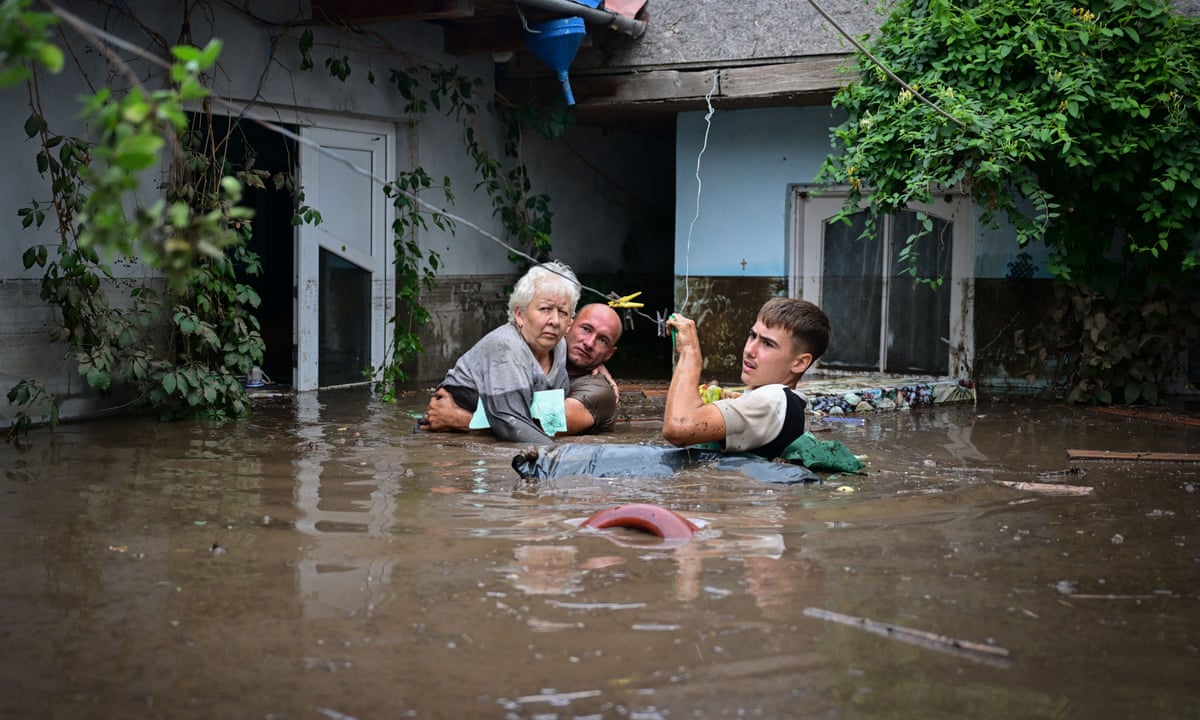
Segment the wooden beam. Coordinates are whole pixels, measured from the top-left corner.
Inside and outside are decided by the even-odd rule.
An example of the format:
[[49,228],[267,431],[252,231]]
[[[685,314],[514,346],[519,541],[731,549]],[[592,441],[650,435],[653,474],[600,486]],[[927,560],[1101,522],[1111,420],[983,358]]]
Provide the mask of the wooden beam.
[[805,59],[798,62],[768,65],[726,68],[721,71],[719,96],[725,98],[743,98],[761,96],[776,96],[827,91],[835,91],[848,83],[852,76],[842,71],[849,61],[846,57],[820,57]]
[[1114,451],[1106,450],[1067,449],[1067,457],[1071,460],[1141,461],[1178,462],[1186,463],[1200,462],[1200,454],[1194,453]]
[[[573,91],[581,106],[622,105],[649,103],[681,103],[690,106],[703,101],[711,92],[714,104],[730,107],[764,106],[774,104],[804,104],[795,101],[806,96],[828,97],[853,78],[841,71],[847,59],[840,57],[819,57],[781,64],[689,70],[671,69],[603,74],[581,71],[570,74]],[[504,96],[519,100],[531,100],[531,88],[535,89],[533,97],[542,98],[556,81],[547,76],[508,78],[498,89]],[[714,92],[714,74],[719,79]],[[772,99],[785,100],[781,103],[772,103]]]
[[1200,418],[1190,417],[1173,414],[1168,411],[1147,410],[1106,406],[1096,406],[1088,409],[1094,412],[1111,414],[1151,421],[1186,425],[1200,428]]
[[313,17],[354,24],[367,24],[379,22],[397,22],[459,19],[472,18],[475,13],[473,0],[406,0],[400,1],[378,0],[313,0]]
[[508,52],[519,52],[527,49],[524,38],[524,30],[518,19],[514,17],[511,21],[477,22],[473,23],[449,24],[445,27],[443,35],[443,45],[446,53],[455,56],[467,56]]
[[678,71],[669,70],[615,75],[582,75],[572,78],[572,86],[577,96],[592,104],[613,103],[617,104],[706,97],[712,86],[714,71]]
[[1093,493],[1093,487],[1052,483],[1023,482],[1015,481],[1006,481],[1000,480],[999,484],[1015,489],[1054,495],[1084,495]]

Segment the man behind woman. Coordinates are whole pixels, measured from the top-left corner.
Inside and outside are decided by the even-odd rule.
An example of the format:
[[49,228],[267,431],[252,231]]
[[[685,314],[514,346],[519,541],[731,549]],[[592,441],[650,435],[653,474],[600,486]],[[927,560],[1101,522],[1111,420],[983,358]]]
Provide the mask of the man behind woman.
[[580,285],[572,270],[563,263],[549,262],[531,267],[517,282],[509,299],[509,321],[488,333],[462,356],[446,375],[438,391],[448,393],[459,407],[472,413],[481,405],[493,433],[500,440],[526,443],[547,444],[553,442],[530,412],[535,392],[559,389],[566,393],[571,382],[566,368],[567,350],[564,338],[570,326],[580,294]]
[[[743,347],[741,380],[748,386],[741,398],[705,403],[697,390],[703,363],[695,322],[678,314],[672,315],[666,323],[675,333],[678,360],[667,395],[662,435],[674,446],[716,442],[724,452],[748,452],[768,458],[778,457],[804,430],[805,401],[795,390],[798,381],[825,351],[831,334],[828,318],[817,305],[795,298],[773,298],[763,305]],[[531,412],[534,391],[557,389],[570,391],[566,334],[570,330],[581,286],[568,266],[553,262],[532,267],[518,282],[509,300],[510,322],[490,332],[462,356],[445,377],[420,425],[426,429],[456,429],[451,422],[430,424],[430,417],[449,416],[435,408],[449,394],[460,409],[472,412],[481,405],[495,436],[500,440],[544,444],[552,443],[552,433],[568,430],[565,418],[560,429],[547,432]],[[589,319],[578,323],[595,334],[595,324],[608,324],[595,307],[588,306]],[[615,348],[615,339],[606,343],[609,357]]]

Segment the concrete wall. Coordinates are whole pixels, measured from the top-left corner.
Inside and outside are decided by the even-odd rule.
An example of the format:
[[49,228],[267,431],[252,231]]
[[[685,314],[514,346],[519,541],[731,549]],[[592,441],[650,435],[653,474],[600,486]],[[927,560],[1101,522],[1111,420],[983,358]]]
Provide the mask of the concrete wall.
[[699,322],[706,376],[725,382],[737,382],[741,346],[761,304],[772,295],[787,294],[788,224],[789,187],[797,183],[811,182],[829,149],[828,131],[836,117],[830,108],[808,107],[716,112],[706,119],[706,113],[685,113],[678,116],[675,165],[677,196],[675,219],[675,308]]
[[[463,220],[452,235],[434,228],[418,237],[421,246],[438,250],[444,267],[428,300],[436,320],[425,334],[430,352],[417,364],[416,379],[439,379],[455,356],[497,322],[495,308],[504,306],[503,288],[515,270],[498,241],[507,241],[487,195],[474,187],[479,180],[462,140],[463,125],[438,113],[407,117],[402,98],[388,82],[389,69],[417,64],[457,68],[463,74],[484,80],[475,97],[481,108],[491,99],[494,66],[490,57],[470,58],[443,56],[441,30],[430,23],[373,26],[370,40],[328,28],[304,25],[303,4],[278,0],[253,3],[253,18],[219,2],[192,16],[190,41],[201,46],[212,36],[225,41],[219,68],[214,74],[217,94],[266,117],[335,126],[341,116],[394,123],[398,131],[397,166],[403,170],[421,165],[437,180],[449,175],[456,196],[449,210]],[[635,226],[646,214],[669,212],[673,197],[670,144],[635,135],[574,128],[561,143],[527,137],[520,158],[531,168],[535,193],[550,193],[554,218],[554,256],[582,272],[618,275],[627,271],[621,249]],[[35,171],[35,145],[22,139],[28,101],[25,86],[0,90],[0,97],[14,110],[0,115],[0,132],[7,142],[8,171],[0,176],[0,215],[9,230],[0,234],[0,390],[6,391],[21,378],[33,375],[67,398],[63,417],[90,416],[115,403],[92,395],[64,358],[65,347],[44,340],[56,318],[37,296],[41,272],[22,270],[20,256],[32,243],[57,244],[58,238],[51,232],[20,231],[17,209],[35,198],[43,202],[50,197],[48,182]],[[69,31],[67,70],[59,76],[43,77],[39,89],[54,131],[82,135],[78,97],[105,84],[120,92],[128,83],[79,36]],[[108,11],[108,3],[75,1],[68,8],[137,46],[146,46],[145,35],[128,21]],[[144,24],[174,42],[181,35],[182,11],[176,3],[132,2]],[[495,157],[502,156],[501,128],[485,111],[472,118],[473,127]],[[303,27],[312,27],[314,71],[300,72],[298,42]],[[330,76],[323,66],[326,56],[348,56],[352,71],[344,83]],[[134,261],[116,266],[117,277],[145,280],[155,275]],[[0,428],[11,423],[15,408],[0,402]],[[86,71],[91,87],[79,80],[76,62]],[[445,199],[429,196],[428,201],[444,206]]]
[[[678,116],[675,168],[678,201],[675,216],[675,305],[683,312],[705,322],[702,337],[707,372],[722,380],[736,380],[741,343],[762,302],[771,295],[788,293],[790,187],[813,182],[821,163],[830,151],[830,130],[843,120],[841,114],[828,107],[720,110],[706,120],[705,113],[688,113]],[[999,302],[1007,298],[1022,298],[1021,292],[1048,293],[1047,250],[1041,245],[1018,248],[1011,230],[1003,221],[995,228],[979,223],[976,207],[974,277],[993,281],[974,290],[974,308],[987,308],[986,314],[977,311],[970,331],[986,353],[967,373],[977,379],[996,378],[1005,385],[1019,382],[1021,359],[1014,348],[1032,321],[1016,302]],[[1033,289],[1016,290],[1008,281],[1017,266],[1030,267]]]
[[839,119],[828,106],[715,112],[707,122],[704,113],[684,113],[678,117],[675,166],[677,192],[675,260],[676,275],[755,277],[787,277],[787,220],[789,189],[792,184],[812,182],[820,165],[830,150],[829,130]]

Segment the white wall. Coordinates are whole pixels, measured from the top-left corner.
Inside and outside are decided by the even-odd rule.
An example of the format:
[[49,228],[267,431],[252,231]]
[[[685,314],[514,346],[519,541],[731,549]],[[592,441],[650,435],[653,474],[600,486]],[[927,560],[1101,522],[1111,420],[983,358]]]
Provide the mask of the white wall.
[[[788,212],[789,185],[813,181],[821,163],[831,150],[830,130],[842,121],[843,114],[828,107],[809,107],[718,111],[713,114],[705,148],[705,112],[683,113],[678,118],[675,167],[677,189],[675,271],[677,276],[787,276]],[[1007,224],[992,229],[976,221],[976,277],[1006,277],[1008,264],[1021,252],[1028,252],[1043,278],[1048,251],[1039,242],[1019,249]],[[700,190],[699,213],[688,245],[688,232],[696,213],[697,186]],[[700,159],[699,184],[695,176],[698,155]]]
[[[790,184],[812,182],[822,161],[829,152],[829,129],[838,121],[829,107],[805,107],[718,111],[711,116],[711,128],[707,128],[704,112],[679,114],[676,144],[676,276],[786,276],[787,206]],[[700,212],[696,216],[698,187]],[[696,177],[699,157],[699,183]]]
[[[1051,277],[1048,268],[1050,252],[1044,243],[1035,241],[1023,248],[1019,247],[1015,240],[1015,229],[1003,218],[995,218],[996,227],[989,226],[981,221],[982,209],[976,206],[976,226],[978,234],[976,242],[975,278],[1004,278],[1010,275],[1009,265],[1020,261],[1019,254],[1024,253],[1029,254],[1029,262],[1036,268],[1033,277],[1043,279]],[[1033,208],[1027,204],[1025,209],[1032,214]]]
[[[463,144],[461,124],[434,111],[415,119],[405,115],[403,98],[388,81],[389,69],[414,63],[457,68],[461,73],[484,79],[474,98],[482,111],[471,120],[493,155],[502,156],[501,129],[485,111],[492,94],[493,68],[491,57],[468,58],[444,56],[440,28],[430,23],[372,26],[380,39],[365,40],[314,25],[313,71],[300,71],[298,43],[303,26],[287,28],[308,3],[263,0],[250,6],[258,20],[251,20],[225,3],[208,4],[191,19],[192,43],[203,46],[212,35],[225,41],[215,78],[216,93],[237,105],[251,104],[256,114],[287,120],[335,125],[341,116],[395,122],[398,132],[397,165],[404,170],[420,163],[437,182],[450,175],[456,202],[448,210],[482,229],[482,233],[461,223],[453,236],[432,228],[419,242],[440,251],[444,275],[505,274],[515,270],[504,249],[488,236],[506,240],[487,193],[474,190],[479,178]],[[55,392],[69,394],[63,417],[92,415],[106,405],[89,392],[70,364],[61,363],[65,348],[44,341],[55,314],[36,297],[41,271],[23,271],[20,255],[33,243],[58,243],[54,233],[21,231],[17,210],[32,198],[50,199],[48,181],[36,174],[34,143],[23,141],[28,92],[24,86],[0,90],[10,112],[0,113],[0,137],[5,138],[6,171],[0,179],[0,271],[0,396],[21,378],[36,374]],[[619,249],[633,212],[627,203],[614,201],[614,190],[601,170],[619,156],[619,172],[646,180],[646,188],[631,187],[633,195],[648,190],[669,196],[671,149],[637,136],[601,135],[578,127],[569,132],[570,144],[527,138],[522,159],[533,171],[534,192],[551,194],[554,213],[554,256],[588,272],[611,271],[619,262]],[[128,85],[83,39],[69,31],[67,73],[43,78],[40,89],[54,131],[81,135],[79,97],[107,84],[118,91]],[[180,32],[180,4],[139,0],[131,2],[144,22],[174,42]],[[144,34],[108,11],[107,3],[76,1],[69,8],[113,33],[144,47]],[[348,56],[352,71],[345,83],[331,77],[323,64],[329,55]],[[143,277],[151,273],[136,263],[122,263],[117,269],[119,276]],[[11,423],[15,408],[0,400],[0,428]],[[94,88],[79,83],[74,63],[82,63]],[[426,198],[437,206],[445,202],[433,192]]]

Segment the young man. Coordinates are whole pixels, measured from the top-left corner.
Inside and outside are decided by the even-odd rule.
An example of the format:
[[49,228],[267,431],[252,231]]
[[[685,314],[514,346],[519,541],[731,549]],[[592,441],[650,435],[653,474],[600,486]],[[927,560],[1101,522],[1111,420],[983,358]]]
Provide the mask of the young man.
[[695,322],[675,313],[665,323],[674,330],[678,359],[668,390],[662,435],[668,442],[680,447],[707,442],[719,442],[725,452],[748,452],[772,459],[777,457],[804,432],[805,401],[793,390],[803,374],[827,348],[830,335],[829,320],[823,311],[812,303],[794,298],[772,298],[762,306],[743,349],[741,379],[748,387],[741,397],[704,403],[698,392],[702,368],[702,356]]
[[[622,330],[621,319],[614,309],[603,303],[585,305],[578,311],[566,336],[567,357],[566,365],[571,387],[565,400],[567,435],[612,431],[615,421],[618,397],[616,386],[604,365],[615,353]],[[419,423],[419,429],[438,432],[468,430],[472,414],[459,406],[444,389],[439,388],[431,399],[426,413]]]

